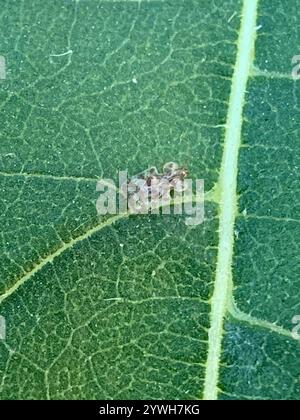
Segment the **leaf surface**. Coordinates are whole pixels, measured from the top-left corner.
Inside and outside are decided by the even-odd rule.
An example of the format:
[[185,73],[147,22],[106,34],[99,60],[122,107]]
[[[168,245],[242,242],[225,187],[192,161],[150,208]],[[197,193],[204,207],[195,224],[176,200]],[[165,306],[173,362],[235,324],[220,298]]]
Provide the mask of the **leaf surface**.
[[[6,340],[0,340],[0,399],[7,399],[299,399],[300,345],[292,335],[294,316],[299,314],[299,114],[300,82],[292,79],[292,57],[299,54],[299,35],[300,3],[286,0],[238,0],[70,1],[1,1],[1,55],[6,58],[6,78],[0,81],[1,130],[0,135],[0,218],[1,222],[0,313],[6,320]],[[98,217],[96,210],[96,181],[101,177],[117,180],[119,169],[134,175],[152,166],[160,168],[169,160],[188,166],[191,177],[206,180],[205,223],[187,227],[183,217],[166,215]]]

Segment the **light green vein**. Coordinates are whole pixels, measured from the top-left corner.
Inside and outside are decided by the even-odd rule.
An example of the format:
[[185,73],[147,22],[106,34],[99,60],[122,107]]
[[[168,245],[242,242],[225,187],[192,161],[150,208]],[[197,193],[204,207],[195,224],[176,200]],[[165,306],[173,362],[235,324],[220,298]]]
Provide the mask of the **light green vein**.
[[[41,270],[49,263],[52,263],[54,259],[73,247],[78,243],[90,237],[94,234],[122,219],[127,218],[133,214],[128,212],[129,213],[122,213],[111,217],[107,220],[87,230],[86,232],[67,243],[65,243],[58,249],[54,252],[49,255],[37,264],[34,268],[19,279],[15,282],[13,286],[0,296],[0,304],[6,299],[10,296],[21,287],[24,283]],[[180,204],[180,198],[179,201],[174,200],[170,203],[174,205],[179,202]],[[182,203],[186,203],[190,201],[190,198],[186,200],[182,200]],[[196,197],[192,197],[192,202],[197,202]]]
[[293,336],[291,331],[287,330],[282,327],[270,322],[256,318],[248,314],[241,311],[231,299],[231,301],[229,305],[228,311],[233,318],[240,321],[245,322],[253,326],[268,330],[271,332],[287,337],[294,340],[296,339]]
[[88,238],[94,234],[102,229],[111,225],[120,219],[130,216],[127,213],[125,214],[119,214],[111,218],[104,222],[97,225],[81,235],[67,243],[65,243],[58,249],[55,252],[48,256],[35,266],[31,271],[27,273],[22,277],[9,289],[5,293],[0,296],[0,304],[11,295],[28,280],[34,275],[38,272],[49,263],[50,263],[57,257],[67,250],[72,248],[74,246],[79,242]]
[[287,217],[277,217],[269,215],[261,215],[263,216],[252,214],[248,214],[246,215],[240,214],[239,217],[242,217],[247,220],[249,219],[249,220],[253,219],[254,220],[263,220],[276,222],[293,223],[300,223],[300,220],[298,219],[291,218]]
[[96,183],[99,179],[99,177],[87,177],[73,176],[55,175],[40,173],[31,173],[21,172],[17,173],[11,172],[13,173],[7,172],[0,172],[0,176],[15,178],[13,177],[35,178],[50,180],[63,181],[87,182],[94,182]]
[[263,77],[273,79],[282,79],[293,80],[292,74],[292,70],[290,73],[281,73],[273,71],[263,70],[260,69],[256,67],[253,67],[251,70],[250,77]]
[[203,397],[207,400],[216,400],[218,396],[218,390],[219,370],[223,332],[223,325],[229,297],[232,292],[232,263],[234,239],[234,225],[237,212],[237,191],[238,156],[241,140],[242,116],[246,89],[251,67],[253,62],[256,33],[256,24],[258,0],[245,0],[243,6],[241,26],[238,43],[237,59],[233,76],[225,135],[224,150],[219,180],[220,202],[220,213],[219,246],[216,274],[215,287],[212,299],[211,320],[211,326],[209,332],[209,341]]

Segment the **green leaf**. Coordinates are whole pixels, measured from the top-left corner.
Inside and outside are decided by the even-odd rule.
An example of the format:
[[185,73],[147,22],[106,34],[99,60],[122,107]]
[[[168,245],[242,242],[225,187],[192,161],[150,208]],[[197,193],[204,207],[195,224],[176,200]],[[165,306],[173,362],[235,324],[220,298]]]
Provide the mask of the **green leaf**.
[[[1,113],[0,152],[0,256],[0,314],[6,325],[6,337],[0,337],[0,399],[298,399],[300,395],[300,342],[293,332],[295,317],[300,314],[299,281],[299,150],[300,82],[292,78],[292,58],[299,53],[300,2],[284,0],[203,0],[103,1],[99,0],[1,1],[1,59],[0,102]],[[160,169],[169,160],[187,166],[192,177],[206,180],[205,223],[187,227],[182,216],[156,215],[122,215],[99,217],[96,211],[96,181],[101,177],[117,180],[119,169],[134,175],[153,165]]]

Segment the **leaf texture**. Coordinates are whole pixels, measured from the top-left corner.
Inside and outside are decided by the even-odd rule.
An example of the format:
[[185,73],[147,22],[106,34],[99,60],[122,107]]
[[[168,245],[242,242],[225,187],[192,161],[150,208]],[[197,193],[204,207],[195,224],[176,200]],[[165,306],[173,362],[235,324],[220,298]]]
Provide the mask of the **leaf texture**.
[[[300,313],[299,277],[299,147],[300,81],[293,81],[291,59],[299,53],[300,2],[284,0],[222,0],[84,1],[1,0],[1,55],[6,58],[6,78],[0,81],[0,222],[0,315],[6,319],[6,339],[0,341],[0,399],[298,399],[300,395],[300,341],[292,337],[292,318]],[[161,167],[170,160],[188,166],[191,177],[205,179],[205,223],[188,227],[181,216],[156,215],[99,217],[96,211],[96,182],[101,177],[117,179],[119,169],[135,174],[151,166]]]

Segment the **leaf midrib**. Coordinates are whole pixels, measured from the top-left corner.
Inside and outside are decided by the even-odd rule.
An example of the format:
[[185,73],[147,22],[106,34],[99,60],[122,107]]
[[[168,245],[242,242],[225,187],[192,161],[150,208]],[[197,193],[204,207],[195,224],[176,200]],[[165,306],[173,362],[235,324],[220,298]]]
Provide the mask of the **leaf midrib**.
[[241,144],[241,136],[244,104],[247,84],[254,58],[254,54],[258,0],[244,0],[241,21],[241,26],[237,46],[237,57],[233,77],[226,125],[223,156],[218,185],[220,194],[219,217],[220,221],[219,234],[218,254],[216,272],[215,286],[212,298],[211,311],[211,324],[208,341],[208,351],[203,396],[205,400],[216,400],[218,396],[219,368],[220,363],[224,321],[232,291],[232,267],[234,240],[234,227],[237,211],[237,204],[238,200],[237,193],[238,157]]

